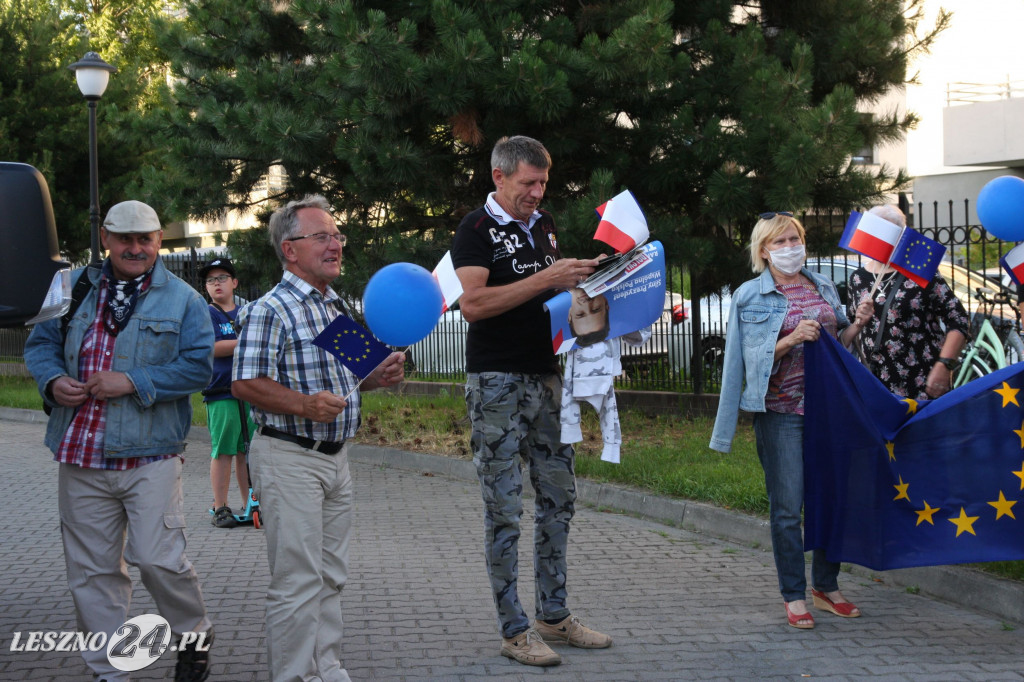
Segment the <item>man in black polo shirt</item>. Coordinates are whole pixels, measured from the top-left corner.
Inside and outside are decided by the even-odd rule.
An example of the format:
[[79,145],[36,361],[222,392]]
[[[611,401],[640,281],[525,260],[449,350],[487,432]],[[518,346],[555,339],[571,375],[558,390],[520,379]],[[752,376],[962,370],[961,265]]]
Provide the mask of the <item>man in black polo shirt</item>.
[[[560,290],[572,288],[594,271],[595,260],[561,259],[556,231],[551,215],[537,209],[545,191],[551,159],[543,145],[530,137],[518,136],[498,140],[491,157],[492,176],[496,189],[483,206],[467,215],[459,225],[452,247],[453,263],[464,290],[460,304],[469,326],[467,341],[467,372],[466,399],[472,426],[471,445],[485,503],[485,556],[503,640],[501,654],[528,665],[557,665],[562,660],[543,640],[559,641],[583,648],[610,647],[612,638],[583,626],[566,606],[566,544],[576,496],[573,446],[560,444],[561,372],[552,346],[549,317],[542,304]],[[517,589],[522,480],[517,454],[529,463],[531,480],[536,493],[535,528],[536,621],[532,627],[519,601]]]

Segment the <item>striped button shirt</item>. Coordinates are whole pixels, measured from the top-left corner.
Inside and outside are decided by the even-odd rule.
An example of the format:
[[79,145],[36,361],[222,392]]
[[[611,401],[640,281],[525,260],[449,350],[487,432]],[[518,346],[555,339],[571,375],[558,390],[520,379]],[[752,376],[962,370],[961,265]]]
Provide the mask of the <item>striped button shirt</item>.
[[[284,271],[281,283],[240,314],[242,327],[235,353],[232,375],[233,381],[266,377],[307,396],[326,390],[343,398],[357,386],[358,379],[335,358],[322,349],[312,344],[313,339],[341,312],[341,299],[330,287],[324,296],[314,287],[289,271]],[[347,406],[335,421],[327,423],[317,422],[292,415],[268,412],[252,406],[253,420],[261,426],[269,426],[294,435],[330,442],[340,442],[354,436],[360,421],[360,394],[356,390],[347,399]]]

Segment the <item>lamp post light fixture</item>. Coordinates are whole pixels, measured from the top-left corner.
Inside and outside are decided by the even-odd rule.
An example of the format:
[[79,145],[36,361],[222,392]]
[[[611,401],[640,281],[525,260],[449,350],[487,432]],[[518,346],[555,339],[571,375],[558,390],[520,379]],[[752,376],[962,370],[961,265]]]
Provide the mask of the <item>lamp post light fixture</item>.
[[117,68],[107,63],[95,52],[90,51],[86,53],[82,59],[68,67],[75,72],[78,86],[88,105],[89,111],[89,161],[90,183],[91,263],[95,264],[100,262],[100,248],[99,233],[100,217],[98,179],[96,120],[97,101],[102,97],[108,84],[110,74],[117,72]]

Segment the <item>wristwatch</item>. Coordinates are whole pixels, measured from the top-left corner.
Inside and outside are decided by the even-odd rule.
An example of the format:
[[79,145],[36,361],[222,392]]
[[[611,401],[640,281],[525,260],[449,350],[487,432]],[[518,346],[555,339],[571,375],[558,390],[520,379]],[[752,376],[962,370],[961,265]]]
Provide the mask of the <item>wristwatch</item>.
[[941,357],[939,357],[937,361],[943,364],[950,372],[954,372],[957,368],[959,364],[958,360],[956,359]]

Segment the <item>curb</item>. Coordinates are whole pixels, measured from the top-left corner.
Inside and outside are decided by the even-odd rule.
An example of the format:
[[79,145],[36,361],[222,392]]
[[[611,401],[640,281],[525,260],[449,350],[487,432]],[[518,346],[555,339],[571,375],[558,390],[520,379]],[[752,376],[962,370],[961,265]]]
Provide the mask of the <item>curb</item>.
[[[768,549],[771,545],[770,528],[765,519],[699,502],[661,497],[620,486],[578,479],[578,501],[592,508],[617,512],[752,547]],[[1024,624],[1024,583],[1003,578],[964,566],[936,566],[878,571],[850,564],[851,575],[884,583],[972,610],[985,613],[1005,621]],[[353,444],[350,450],[350,459],[375,466],[414,471],[477,483],[476,469],[471,461],[377,446]],[[0,407],[0,420],[37,423],[45,423],[48,419],[42,411],[36,410]],[[193,427],[187,440],[199,443],[209,442],[209,431],[203,427]],[[524,476],[524,491],[532,495],[529,478]]]

